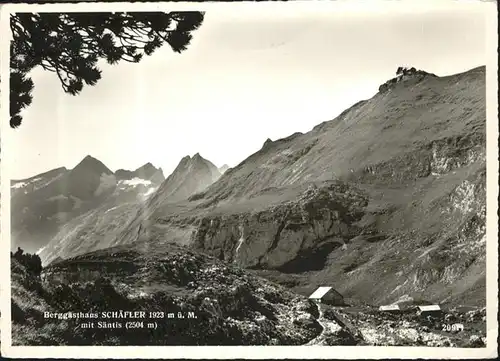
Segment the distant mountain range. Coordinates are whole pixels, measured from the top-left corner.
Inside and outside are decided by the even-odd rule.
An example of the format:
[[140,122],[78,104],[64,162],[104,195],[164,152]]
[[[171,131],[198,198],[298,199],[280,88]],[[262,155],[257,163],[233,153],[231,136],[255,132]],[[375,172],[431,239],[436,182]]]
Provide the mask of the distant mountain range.
[[[107,214],[106,220],[115,215],[114,209],[123,210],[127,207],[139,206],[159,188],[165,180],[162,169],[154,167],[150,162],[133,171],[119,169],[114,173],[100,161],[92,156],[87,156],[74,168],[69,170],[63,167],[22,180],[11,181],[12,197],[12,248],[20,247],[29,252],[39,252],[53,238],[57,239],[70,228],[74,231],[85,227],[83,220],[89,218],[93,214],[99,218],[100,213]],[[166,185],[161,188],[163,193],[172,188],[167,196],[178,199],[203,189],[219,177],[220,173],[214,165],[197,154],[191,162],[189,156],[182,160],[177,168],[170,176]],[[186,164],[189,169],[183,169]],[[93,227],[97,224],[92,222]]]

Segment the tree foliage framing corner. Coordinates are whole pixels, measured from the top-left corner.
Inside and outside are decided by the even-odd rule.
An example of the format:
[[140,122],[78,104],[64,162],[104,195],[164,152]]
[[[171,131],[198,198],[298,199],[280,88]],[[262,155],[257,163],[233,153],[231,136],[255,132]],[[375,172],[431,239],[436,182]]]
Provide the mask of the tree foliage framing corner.
[[166,43],[177,53],[184,51],[190,43],[193,31],[199,28],[204,19],[204,12],[115,12],[111,13],[11,13],[10,26],[12,32],[10,68],[10,126],[15,129],[22,123],[21,111],[31,104],[34,85],[28,74],[33,68],[40,66],[44,69],[56,73],[65,92],[74,95],[79,94],[85,84],[94,86],[102,76],[97,64],[100,59],[104,59],[110,64],[115,64],[122,60],[135,63],[139,62],[144,55],[149,55]]

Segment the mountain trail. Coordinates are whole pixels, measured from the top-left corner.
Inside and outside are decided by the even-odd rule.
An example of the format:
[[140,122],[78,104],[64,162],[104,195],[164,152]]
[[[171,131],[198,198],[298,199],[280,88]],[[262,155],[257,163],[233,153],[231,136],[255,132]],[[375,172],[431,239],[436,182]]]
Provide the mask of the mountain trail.
[[326,319],[324,315],[324,310],[318,302],[316,305],[318,310],[319,315],[317,321],[323,329],[320,334],[306,344],[307,346],[318,345],[327,345],[327,338],[332,336],[338,333],[342,328],[340,325],[333,321]]

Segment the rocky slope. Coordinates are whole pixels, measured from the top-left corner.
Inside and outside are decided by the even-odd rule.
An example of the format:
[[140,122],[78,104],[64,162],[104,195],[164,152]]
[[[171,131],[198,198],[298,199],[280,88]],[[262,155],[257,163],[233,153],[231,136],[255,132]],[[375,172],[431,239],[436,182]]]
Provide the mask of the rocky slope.
[[12,236],[12,249],[20,246],[28,252],[35,252],[46,245],[55,234],[71,220],[97,208],[116,203],[135,201],[143,196],[151,193],[159,184],[163,178],[161,171],[148,164],[129,174],[129,177],[118,176],[111,171],[101,162],[91,156],[87,156],[73,169],[60,168],[23,180],[15,180],[11,182]]
[[[249,275],[240,269],[222,263],[213,258],[187,250],[171,244],[149,242],[106,249],[63,261],[44,269],[40,278],[30,274],[18,261],[12,259],[12,296],[13,344],[22,345],[234,345],[270,344],[291,345],[302,344],[318,335],[321,329],[315,320],[316,307],[305,299],[261,278]],[[128,318],[108,319],[101,315],[102,310],[111,311],[145,312],[144,318],[136,319]],[[68,311],[87,314],[87,318],[71,319],[44,318],[44,312],[63,313]],[[146,326],[132,330],[125,327],[130,321],[139,321]],[[157,323],[154,329],[146,327],[150,323]]]
[[[379,311],[375,309],[330,309],[325,310],[323,317],[318,319],[319,323],[333,324],[333,337],[338,333],[339,325],[353,333],[363,344],[377,346],[416,346],[439,347],[457,347],[474,348],[486,346],[486,308],[480,308],[472,310],[467,310],[456,308],[449,308],[439,315],[429,316],[422,316],[412,310],[394,314]],[[328,337],[324,337],[321,344],[326,345],[333,345]]]
[[[264,345],[398,345],[484,347],[484,310],[464,312],[449,310],[435,317],[422,317],[413,312],[394,315],[369,309],[338,308],[317,304],[263,278],[254,276],[235,266],[170,243],[137,242],[130,245],[114,247],[61,261],[45,268],[39,276],[15,257],[11,257],[12,283],[12,339],[14,345]],[[456,324],[461,322],[468,326],[462,331],[444,332],[441,324]]]
[[[48,264],[58,257],[66,258],[75,255],[111,246],[120,243],[116,238],[117,232],[151,209],[155,209],[158,202],[171,203],[188,198],[192,194],[204,189],[218,179],[220,175],[217,168],[209,161],[197,154],[192,157],[187,156],[182,159],[174,171],[160,184],[152,182],[160,179],[158,170],[148,164],[133,172],[117,171],[119,180],[114,195],[100,205],[65,224],[39,254],[44,264]],[[141,197],[136,197],[138,191]]]
[[266,141],[261,149],[237,166],[225,172],[218,181],[204,191],[191,197],[189,202],[172,205],[157,199],[116,237],[118,243],[128,243],[143,239],[160,239],[183,244],[243,266],[258,269],[261,274],[305,294],[318,285],[332,285],[347,297],[362,303],[380,304],[394,302],[402,298],[424,299],[433,302],[485,306],[485,106],[485,67],[480,67],[463,73],[445,77],[419,72],[400,81],[390,82],[390,88],[380,92],[370,99],[357,103],[333,120],[320,124],[306,134],[297,133],[277,141]]

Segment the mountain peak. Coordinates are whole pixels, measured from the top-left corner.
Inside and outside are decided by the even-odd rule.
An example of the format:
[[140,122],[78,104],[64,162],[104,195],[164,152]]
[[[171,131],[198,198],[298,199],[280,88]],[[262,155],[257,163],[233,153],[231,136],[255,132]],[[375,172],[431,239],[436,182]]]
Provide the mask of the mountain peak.
[[96,158],[90,155],[88,155],[84,157],[81,162],[88,162],[99,161]]
[[214,183],[221,175],[217,167],[211,162],[203,157],[197,152],[193,157],[187,156],[183,157],[173,172],[169,175],[156,194],[160,196],[164,200],[168,198],[170,202],[174,200],[186,199],[193,194],[202,190]]
[[155,171],[159,170],[150,162],[147,162],[147,163],[141,166],[134,171],[134,172],[149,171]]
[[199,152],[198,152],[192,156],[187,155],[181,159],[181,160],[178,165],[178,167],[182,165],[183,166],[191,165],[206,164],[212,167],[213,167],[217,168],[209,161],[201,156]]
[[263,145],[263,148],[273,143],[273,141],[269,138],[267,138]]
[[99,160],[95,158],[90,155],[87,155],[73,170],[73,172],[81,169],[82,170],[86,172],[93,171],[91,172],[96,172],[100,174],[104,173],[108,174],[112,174],[114,172],[112,172]]
[[432,77],[436,78],[437,76],[435,74],[426,72],[427,71],[419,70],[413,67],[409,68],[399,66],[396,71],[396,77],[389,80],[383,84],[379,86],[379,92],[385,92],[394,88],[397,83],[406,82],[410,80],[414,81],[419,82],[427,78]]
[[95,161],[99,161],[96,158],[90,155],[86,155],[82,160],[81,162],[86,162]]
[[179,163],[179,165],[187,165],[195,163],[195,164],[207,162],[211,164],[211,162],[210,162],[201,156],[199,152],[198,152],[192,156],[192,157],[188,155],[184,156]]

